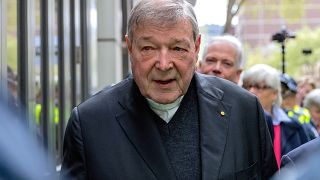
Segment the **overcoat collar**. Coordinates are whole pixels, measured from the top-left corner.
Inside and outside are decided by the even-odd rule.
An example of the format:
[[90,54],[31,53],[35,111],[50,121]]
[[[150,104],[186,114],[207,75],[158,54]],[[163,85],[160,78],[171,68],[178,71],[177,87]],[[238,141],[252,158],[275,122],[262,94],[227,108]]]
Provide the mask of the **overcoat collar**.
[[[128,87],[129,91],[123,98],[119,100],[120,105],[125,109],[116,116],[122,128],[143,159],[157,178],[158,179],[176,179],[172,169],[156,125],[152,119],[152,113],[145,99],[140,93],[138,88],[132,79],[131,83]],[[222,101],[224,95],[223,91],[201,75],[196,73],[194,78],[196,82],[199,108],[200,128],[200,141],[201,155],[202,179],[217,179],[226,143],[231,107]]]
[[156,125],[153,119],[153,115],[152,111],[149,107],[145,98],[141,94],[136,84],[135,84],[133,80],[129,83],[133,83],[128,87],[130,92],[126,94],[123,99],[120,99],[119,103],[125,109],[122,113],[117,115],[116,119],[117,118],[122,128],[125,132],[128,138],[135,147],[137,151],[148,166],[151,170],[157,179],[161,179],[166,180],[175,179],[175,176],[170,164],[169,160],[164,147],[162,143],[161,138]]

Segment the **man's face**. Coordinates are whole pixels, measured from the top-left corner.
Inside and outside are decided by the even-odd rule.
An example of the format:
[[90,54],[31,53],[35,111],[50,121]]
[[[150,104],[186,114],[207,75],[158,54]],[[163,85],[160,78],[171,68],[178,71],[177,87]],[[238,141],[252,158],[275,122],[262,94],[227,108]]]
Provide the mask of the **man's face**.
[[213,75],[229,80],[233,82],[238,83],[242,69],[237,68],[236,64],[237,58],[237,52],[235,47],[231,44],[227,42],[223,41],[217,41],[212,44],[208,47],[207,52],[204,58],[200,63],[199,70],[202,73],[206,74]]
[[186,93],[194,73],[200,45],[200,35],[194,43],[191,23],[186,21],[180,21],[173,26],[165,27],[160,27],[144,23],[133,32],[132,42],[126,37],[129,53],[131,57],[132,73],[142,95],[153,100],[154,102],[165,104],[174,102],[177,98]]

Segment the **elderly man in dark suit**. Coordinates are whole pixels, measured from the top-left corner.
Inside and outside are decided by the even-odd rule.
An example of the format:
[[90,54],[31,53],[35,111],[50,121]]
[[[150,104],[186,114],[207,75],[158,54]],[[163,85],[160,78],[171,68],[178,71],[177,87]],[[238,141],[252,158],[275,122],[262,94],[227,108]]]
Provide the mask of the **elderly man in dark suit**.
[[195,73],[198,54],[200,46],[200,37],[197,23],[192,6],[184,0],[141,0],[133,9],[130,15],[126,40],[131,58],[132,76],[117,84],[100,92],[78,106],[73,111],[65,133],[63,160],[61,174],[62,179],[65,175],[77,179],[185,179],[267,179],[277,171],[277,167],[269,133],[267,129],[263,111],[256,97],[233,83],[219,78]]

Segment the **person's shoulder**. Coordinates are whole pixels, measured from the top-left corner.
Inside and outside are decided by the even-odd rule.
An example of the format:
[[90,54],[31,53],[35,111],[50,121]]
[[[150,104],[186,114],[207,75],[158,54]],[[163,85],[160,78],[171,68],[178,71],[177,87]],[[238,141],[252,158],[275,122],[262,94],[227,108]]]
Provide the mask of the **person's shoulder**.
[[276,175],[273,179],[275,180],[290,179],[318,179],[320,175],[320,172],[318,168],[318,164],[320,159],[320,139],[318,138],[317,138],[291,151],[287,154],[282,157],[281,162],[281,166],[280,173]]
[[316,139],[310,141],[302,145],[291,151],[288,154],[284,155],[288,157],[293,161],[298,161],[304,159],[304,157],[313,153],[320,150],[320,138],[316,138]]
[[112,84],[107,86],[100,91],[95,95],[97,95],[101,93],[103,94],[104,93],[111,93],[109,94],[117,93],[117,94],[122,92],[128,89],[131,84],[132,86],[133,78],[134,77],[130,76],[125,79],[115,84]]
[[115,101],[128,93],[128,91],[132,85],[133,81],[132,77],[129,77],[116,84],[107,86],[98,92],[96,93],[80,104],[77,106],[81,108],[81,107],[92,106],[94,103],[96,107],[97,106],[99,106],[101,104],[106,104],[115,102]]
[[291,117],[287,115],[290,120],[291,121],[283,121],[282,124],[283,124],[283,128],[291,129],[297,132],[304,130],[304,129],[303,125],[299,123],[298,119],[295,117]]
[[222,90],[227,89],[229,88],[227,87],[237,86],[236,84],[232,82],[221,78],[216,76],[204,74],[198,73],[196,73],[196,78],[201,86],[201,87],[206,88],[214,88]]
[[204,90],[219,91],[225,95],[223,96],[226,96],[234,98],[246,98],[244,99],[250,98],[248,99],[255,97],[255,95],[244,89],[235,83],[228,80],[223,79],[216,76],[208,75],[204,74],[196,73],[196,76],[198,80],[200,85]]

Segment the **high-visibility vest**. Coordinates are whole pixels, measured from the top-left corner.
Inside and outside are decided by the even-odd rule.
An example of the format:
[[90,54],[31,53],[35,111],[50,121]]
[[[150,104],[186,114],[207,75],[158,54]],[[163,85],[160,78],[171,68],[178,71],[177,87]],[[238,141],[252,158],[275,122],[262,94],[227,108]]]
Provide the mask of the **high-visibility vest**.
[[36,104],[35,111],[36,125],[40,126],[38,125],[40,125],[41,111],[41,104]]
[[[41,115],[41,104],[36,104],[35,111],[36,125],[40,125]],[[59,122],[59,109],[58,107],[54,107],[54,118],[53,122],[56,124],[60,123]]]
[[308,109],[301,107],[297,105],[295,105],[292,110],[289,110],[287,114],[288,114],[288,116],[292,118],[292,117],[296,117],[296,118],[300,124],[309,123],[310,123],[311,119],[311,116],[309,111],[308,110]]

